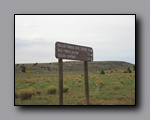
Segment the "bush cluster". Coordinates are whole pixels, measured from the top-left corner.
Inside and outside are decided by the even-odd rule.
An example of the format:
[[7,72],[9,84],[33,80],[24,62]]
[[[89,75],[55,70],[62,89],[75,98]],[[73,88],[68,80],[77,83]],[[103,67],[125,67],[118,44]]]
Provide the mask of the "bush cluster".
[[104,70],[103,70],[99,73],[101,74],[105,74]]
[[53,86],[48,86],[47,89],[47,93],[52,94],[56,94],[57,90],[57,87],[52,85]]
[[26,72],[26,68],[23,64],[21,67],[20,65],[21,68],[21,70],[24,74]]
[[66,93],[69,89],[69,87],[67,86],[63,86],[63,92]]
[[37,63],[36,63],[32,65],[34,65],[35,66],[39,64]]
[[29,99],[31,99],[32,93],[30,90],[26,90],[25,89],[21,90],[19,94],[19,98],[22,100]]
[[131,73],[132,72],[130,68],[131,67],[128,67],[126,72],[125,70],[124,73]]
[[36,89],[34,88],[29,88],[27,89],[22,89],[18,91],[17,96],[22,100],[31,99],[32,95],[34,95],[36,91]]
[[37,89],[36,94],[40,95],[41,93],[42,92],[38,90]]
[[122,88],[122,84],[120,84],[116,82],[114,82],[114,83],[110,85],[110,87],[111,89],[118,90]]
[[101,88],[104,84],[104,81],[99,79],[97,80],[92,84],[97,88]]

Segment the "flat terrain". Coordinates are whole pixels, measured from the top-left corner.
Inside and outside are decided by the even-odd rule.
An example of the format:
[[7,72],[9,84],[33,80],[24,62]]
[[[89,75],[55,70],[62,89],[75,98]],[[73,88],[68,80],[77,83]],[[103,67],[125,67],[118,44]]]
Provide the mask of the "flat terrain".
[[[133,64],[123,62],[107,61],[101,62],[96,61],[96,62],[88,62],[89,78],[89,99],[91,105],[135,105],[135,72],[133,69]],[[58,63],[35,63],[33,64],[16,64],[15,67],[15,105],[59,105],[58,80]],[[63,84],[67,87],[67,91],[63,93],[64,97],[64,105],[85,105],[85,90],[84,79],[83,62],[76,62],[64,62],[63,67],[63,80],[64,78]],[[49,94],[47,90],[49,86],[56,87],[56,92],[53,94]],[[30,95],[26,95],[22,98],[23,91],[29,91]],[[128,67],[129,69],[130,67],[131,73],[127,72]],[[101,74],[102,69],[106,74]],[[27,73],[28,70],[30,70],[30,74]]]

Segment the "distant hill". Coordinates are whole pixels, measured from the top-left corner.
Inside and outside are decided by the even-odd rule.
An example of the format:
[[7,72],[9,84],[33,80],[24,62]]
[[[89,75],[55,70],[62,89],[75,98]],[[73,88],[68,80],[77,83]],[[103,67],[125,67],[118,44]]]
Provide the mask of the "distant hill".
[[[95,61],[93,62],[88,62],[88,70],[90,71],[97,72],[95,71],[108,70],[118,70],[122,69],[126,70],[128,67],[133,68],[133,64],[125,62],[119,61]],[[82,70],[83,72],[83,62],[65,62],[64,65],[64,70],[69,71],[75,70],[76,71],[80,71]]]
[[[103,70],[126,70],[129,66],[132,70],[134,64],[128,63],[129,62],[117,61],[94,61],[92,62],[88,62],[88,70],[94,72],[100,71]],[[21,64],[15,64],[15,72],[18,73],[22,72],[22,69],[25,68],[25,70],[30,70],[32,72],[37,72],[35,73],[42,72],[54,72],[58,71],[58,62],[55,62],[51,63],[43,63]],[[63,70],[66,71],[72,72],[75,71],[75,72],[78,71],[83,71],[83,62],[79,61],[66,61],[64,62],[63,63]]]

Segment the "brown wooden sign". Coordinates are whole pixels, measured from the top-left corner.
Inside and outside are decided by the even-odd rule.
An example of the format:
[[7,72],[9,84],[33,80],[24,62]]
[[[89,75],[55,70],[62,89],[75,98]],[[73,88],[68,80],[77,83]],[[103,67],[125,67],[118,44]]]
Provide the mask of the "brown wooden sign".
[[89,105],[89,93],[88,76],[88,66],[87,62],[89,61],[93,61],[93,49],[90,47],[82,46],[71,44],[59,42],[56,42],[55,47],[55,57],[58,58],[59,77],[59,104],[62,105],[63,105],[63,59],[79,60],[84,61],[84,69],[85,85],[85,92],[86,100],[86,104]]
[[59,42],[56,42],[55,47],[55,57],[59,59],[67,59],[74,60],[89,61],[93,61],[93,49],[90,47],[82,46],[71,44]]

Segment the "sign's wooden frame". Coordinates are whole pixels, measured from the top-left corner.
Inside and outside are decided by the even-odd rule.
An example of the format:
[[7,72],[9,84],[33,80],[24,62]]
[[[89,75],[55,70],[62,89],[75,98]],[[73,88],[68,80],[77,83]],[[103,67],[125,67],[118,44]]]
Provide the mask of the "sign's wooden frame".
[[86,100],[86,104],[89,105],[89,92],[88,75],[88,66],[87,62],[89,61],[93,61],[93,49],[90,47],[82,46],[71,44],[59,42],[56,42],[55,45],[55,57],[58,58],[59,75],[59,104],[62,105],[63,105],[63,59],[79,60],[84,61],[84,70],[85,86],[85,92]]

